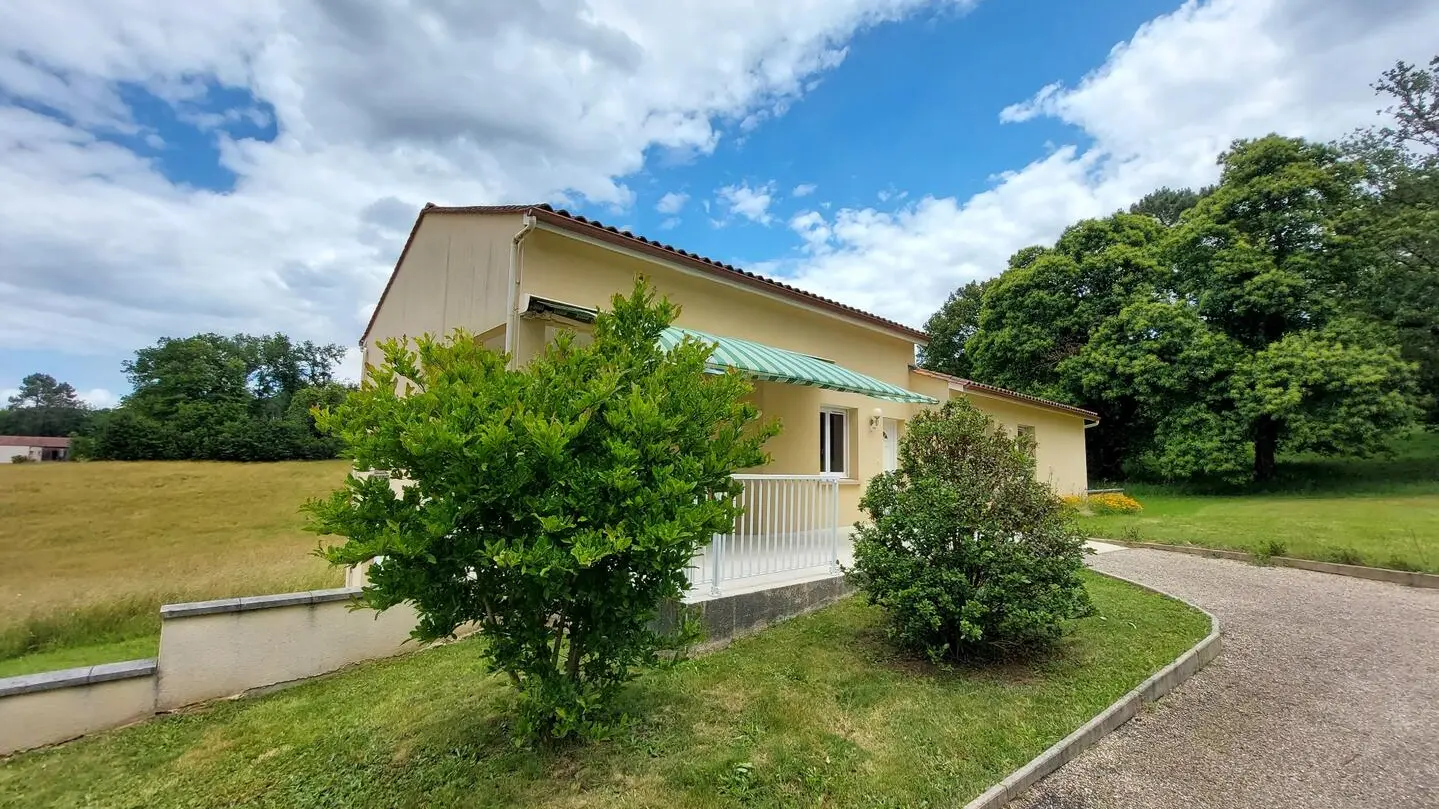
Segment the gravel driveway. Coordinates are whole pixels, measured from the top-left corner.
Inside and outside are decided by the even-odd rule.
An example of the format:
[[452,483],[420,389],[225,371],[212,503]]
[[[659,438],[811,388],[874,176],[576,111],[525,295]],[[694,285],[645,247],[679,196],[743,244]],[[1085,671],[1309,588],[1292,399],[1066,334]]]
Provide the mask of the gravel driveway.
[[1439,592],[1283,568],[1261,566],[1136,548],[1090,557],[1092,567],[1146,583],[1212,611],[1221,622],[1224,652],[1197,676],[1009,805],[1013,809],[1196,809],[1200,807],[1300,809],[1439,807]]

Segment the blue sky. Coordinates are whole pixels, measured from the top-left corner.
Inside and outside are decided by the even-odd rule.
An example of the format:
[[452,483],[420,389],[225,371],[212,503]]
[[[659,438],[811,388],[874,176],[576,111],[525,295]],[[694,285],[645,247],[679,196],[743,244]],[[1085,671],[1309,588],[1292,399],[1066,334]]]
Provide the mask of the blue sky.
[[69,381],[99,405],[127,391],[121,361],[163,335],[275,331],[353,346],[420,205],[547,201],[916,325],[959,283],[997,273],[1013,249],[1053,239],[1069,222],[1115,210],[1155,187],[1212,181],[1215,155],[1230,139],[1276,131],[1326,140],[1375,120],[1370,80],[1396,59],[1428,60],[1439,9],[1419,0],[1215,0],[1176,2],[945,0],[770,0],[760,3],[647,0],[564,0],[550,5],[480,3],[421,12],[395,0],[345,7],[308,0],[219,0],[199,10],[182,0],[152,0],[139,15],[99,0],[58,0],[25,10],[0,36],[0,242],[0,392],[35,370]]

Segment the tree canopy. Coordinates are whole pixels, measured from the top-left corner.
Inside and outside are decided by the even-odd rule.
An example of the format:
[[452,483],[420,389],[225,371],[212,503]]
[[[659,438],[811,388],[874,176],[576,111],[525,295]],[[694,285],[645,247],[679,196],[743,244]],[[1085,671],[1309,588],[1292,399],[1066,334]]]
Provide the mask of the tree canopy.
[[292,341],[282,333],[264,336],[203,334],[185,338],[163,338],[151,347],[141,349],[123,367],[134,388],[118,408],[102,419],[96,427],[92,453],[96,458],[124,460],[183,459],[257,461],[331,458],[339,451],[339,441],[318,434],[309,411],[313,406],[338,404],[349,391],[334,381],[333,368],[345,353],[341,346]]
[[0,435],[67,436],[87,430],[95,413],[86,403],[80,400],[73,386],[67,382],[60,382],[50,375],[36,372],[24,377],[17,392],[8,398],[8,407],[0,412]]
[[[953,302],[967,302],[977,284],[965,285],[933,319],[946,356],[963,356],[974,378],[1097,410],[1103,421],[1088,435],[1091,475],[1110,479],[1133,475],[1177,479],[1262,480],[1274,475],[1276,455],[1287,451],[1359,456],[1379,450],[1386,436],[1416,422],[1439,388],[1439,214],[1435,150],[1439,145],[1438,59],[1425,71],[1400,63],[1375,88],[1396,98],[1394,125],[1364,131],[1338,146],[1273,135],[1236,141],[1219,158],[1220,180],[1199,192],[1161,187],[1122,213],[1074,224],[1051,246],[1030,246],[1014,254],[1004,272],[984,285],[977,316]],[[972,322],[962,349],[951,348],[954,321]]]
[[950,294],[944,305],[927,320],[925,330],[929,336],[929,344],[921,350],[919,364],[926,369],[965,378],[972,374],[972,362],[965,349],[966,342],[977,332],[984,291],[990,286],[990,281],[972,281],[960,287]]

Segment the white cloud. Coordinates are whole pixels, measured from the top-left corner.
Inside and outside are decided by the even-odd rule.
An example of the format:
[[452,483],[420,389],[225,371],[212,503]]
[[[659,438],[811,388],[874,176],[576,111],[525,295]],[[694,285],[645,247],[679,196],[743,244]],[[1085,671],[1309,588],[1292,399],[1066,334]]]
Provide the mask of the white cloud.
[[[845,56],[846,43],[857,31],[929,8],[966,8],[972,0],[816,0],[755,4],[614,0],[421,5],[395,0],[355,4],[308,0],[223,0],[202,4],[169,0],[55,0],[39,4],[0,0],[0,206],[0,347],[118,354],[164,335],[202,331],[287,331],[298,337],[350,343],[357,337],[420,204],[574,199],[628,206],[635,196],[619,179],[644,167],[647,152],[704,154],[744,120],[778,116]],[[163,145],[163,138],[130,105],[143,89],[215,138],[222,166],[236,177],[233,191],[218,193],[172,182],[138,144]],[[279,134],[271,144],[226,133],[231,124],[272,120]],[[214,103],[219,89],[242,103]]]
[[102,388],[96,388],[78,393],[79,398],[93,408],[100,409],[113,407],[119,403],[120,396],[112,391]]
[[741,216],[758,224],[769,225],[773,220],[773,216],[768,212],[773,199],[775,184],[771,182],[753,187],[746,182],[741,184],[723,187],[717,190],[716,196],[730,214]]
[[1419,0],[1305,2],[1301,0],[1192,0],[1173,13],[1147,23],[1072,89],[1053,84],[999,113],[1003,121],[1019,122],[1050,115],[1081,130],[1088,146],[1062,145],[1030,164],[997,176],[993,187],[966,200],[929,197],[889,210],[845,209],[801,223],[809,254],[787,268],[795,284],[918,326],[957,284],[1000,273],[1012,251],[1029,244],[1052,242],[1065,226],[1081,218],[1106,215],[1159,186],[1197,186],[1217,179],[1216,155],[1234,139],[1270,132],[1328,140],[1375,121],[1376,98],[1368,84],[1396,60],[1427,61],[1436,47],[1432,32],[1439,29],[1439,5]]
[[802,198],[810,195],[817,190],[817,185],[810,183],[803,183],[794,187],[790,195],[795,198]]
[[669,230],[675,228],[682,222],[678,217],[669,217],[662,221],[660,225],[660,229]]
[[672,215],[680,212],[689,198],[689,195],[685,193],[669,192],[661,197],[656,206],[656,210],[663,214]]
[[823,216],[815,211],[804,211],[791,218],[788,224],[805,242],[808,250],[815,252],[827,250],[829,240],[832,236],[832,232]]

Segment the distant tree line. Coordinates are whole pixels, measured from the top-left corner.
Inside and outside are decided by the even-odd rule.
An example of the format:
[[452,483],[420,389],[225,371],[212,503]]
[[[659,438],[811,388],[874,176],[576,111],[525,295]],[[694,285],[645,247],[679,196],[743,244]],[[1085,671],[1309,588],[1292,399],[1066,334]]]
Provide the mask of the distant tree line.
[[0,416],[0,433],[26,435],[68,435],[74,438],[73,452],[76,457],[112,460],[190,460],[267,461],[334,458],[342,448],[338,439],[319,434],[310,409],[338,405],[352,388],[334,380],[334,368],[345,352],[341,346],[294,341],[279,333],[263,336],[203,334],[185,338],[163,338],[153,346],[141,349],[122,366],[134,389],[112,410],[92,410],[77,398],[73,387],[44,374],[30,374]]
[[1000,276],[958,288],[926,324],[932,338],[921,363],[932,369],[1075,403],[1102,413],[1101,425],[1089,432],[1090,474],[1097,478],[1218,479],[1233,482],[1271,478],[1281,451],[1363,456],[1381,448],[1389,434],[1422,421],[1439,421],[1439,62],[1438,56],[1425,69],[1400,62],[1374,86],[1391,101],[1388,125],[1363,129],[1335,144],[1275,136],[1236,141],[1219,158],[1221,181],[1201,190],[1161,188],[1122,212],[1073,225],[1051,246],[1029,246],[1015,253]]

